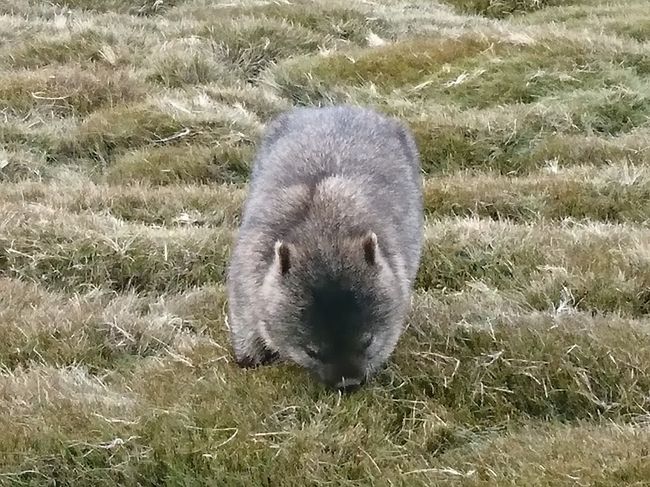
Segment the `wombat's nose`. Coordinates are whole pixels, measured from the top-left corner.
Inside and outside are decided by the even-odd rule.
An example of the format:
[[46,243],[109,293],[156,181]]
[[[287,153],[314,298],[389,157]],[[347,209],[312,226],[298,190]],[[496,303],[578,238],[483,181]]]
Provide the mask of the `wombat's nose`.
[[351,392],[358,389],[362,384],[362,379],[347,377],[343,377],[333,386],[337,389],[341,390],[345,392]]

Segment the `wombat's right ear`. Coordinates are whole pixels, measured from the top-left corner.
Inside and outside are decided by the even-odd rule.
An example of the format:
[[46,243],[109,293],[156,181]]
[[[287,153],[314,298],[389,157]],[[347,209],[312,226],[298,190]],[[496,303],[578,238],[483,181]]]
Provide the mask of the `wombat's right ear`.
[[284,275],[288,272],[291,266],[290,250],[289,245],[281,241],[277,241],[275,244],[275,258],[280,270],[281,274]]
[[363,239],[362,245],[363,247],[365,260],[369,265],[373,266],[376,264],[378,249],[378,243],[376,234],[373,232],[368,232],[366,236]]

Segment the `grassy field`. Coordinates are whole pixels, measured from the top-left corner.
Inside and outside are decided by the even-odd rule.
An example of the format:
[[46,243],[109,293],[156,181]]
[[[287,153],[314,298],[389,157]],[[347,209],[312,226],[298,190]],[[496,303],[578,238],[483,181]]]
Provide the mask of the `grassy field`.
[[[277,1],[171,0],[4,0],[0,6],[0,486],[208,486],[427,486],[431,485],[590,486],[650,485],[650,11],[647,0],[364,0]],[[369,105],[407,120],[417,137],[426,181],[427,240],[408,329],[385,372],[360,392],[341,396],[323,388],[290,364],[242,371],[233,364],[225,324],[224,270],[245,194],[251,156],[266,121],[290,106],[340,102]]]

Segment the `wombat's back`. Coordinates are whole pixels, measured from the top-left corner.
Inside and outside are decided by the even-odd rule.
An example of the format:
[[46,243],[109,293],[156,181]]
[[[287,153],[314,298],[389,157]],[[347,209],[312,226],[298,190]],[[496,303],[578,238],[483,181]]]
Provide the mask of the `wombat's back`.
[[[344,105],[324,108],[299,108],[281,115],[270,124],[262,141],[253,168],[251,187],[241,231],[245,233],[251,227],[261,228],[266,224],[260,216],[268,213],[271,195],[299,185],[314,187],[326,178],[339,177],[369,202],[366,209],[368,215],[357,215],[362,219],[370,220],[380,227],[394,234],[407,266],[410,277],[414,277],[421,251],[422,217],[422,191],[419,159],[415,143],[408,129],[400,122],[368,109]],[[282,220],[283,231],[290,221]],[[344,208],[340,208],[339,214],[346,213]],[[271,223],[268,231],[276,230]]]

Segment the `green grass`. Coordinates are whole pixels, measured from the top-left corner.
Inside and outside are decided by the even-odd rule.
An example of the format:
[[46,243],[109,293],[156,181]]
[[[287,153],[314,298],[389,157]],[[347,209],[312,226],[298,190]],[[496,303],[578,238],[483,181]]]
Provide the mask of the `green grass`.
[[199,183],[216,182],[243,182],[247,179],[249,172],[248,163],[253,155],[249,146],[225,146],[212,149],[202,146],[181,146],[172,147],[156,147],[149,150],[142,150],[129,153],[116,159],[107,173],[108,181],[115,183],[144,182],[159,185],[187,182]]
[[59,5],[73,9],[82,9],[88,11],[103,13],[108,12],[114,12],[127,13],[135,15],[147,15],[159,13],[170,7],[181,2],[169,0],[161,4],[154,1],[143,2],[135,7],[132,2],[123,0],[111,0],[107,1],[103,0],[94,1],[82,0],[64,0],[57,2]]
[[[650,475],[648,420],[650,380],[650,66],[647,5],[638,0],[391,2],[262,2],[63,0],[51,3],[14,0],[0,6],[0,429],[0,486],[62,485],[227,485],[464,486],[647,485]],[[426,240],[408,327],[386,369],[360,392],[342,396],[327,390],[290,363],[244,371],[234,365],[226,325],[225,269],[247,189],[252,156],[266,122],[292,105],[323,105],[337,102],[369,105],[401,118],[413,128],[422,157],[425,196]]]
[[135,101],[144,98],[145,88],[137,79],[123,71],[117,72],[103,68],[85,70],[78,65],[63,69],[21,70],[4,74],[0,80],[0,103],[13,113],[25,115],[31,111],[38,111],[62,116],[87,115],[98,109]]
[[223,280],[228,249],[232,233],[226,228],[203,228],[175,229],[170,232],[164,229],[125,224],[113,218],[92,215],[62,216],[47,208],[41,214],[36,206],[33,212],[17,212],[12,204],[3,208],[4,219],[2,223],[2,252],[0,256],[0,274],[30,280],[38,280],[47,285],[72,290],[82,287],[101,287],[122,291],[131,289],[144,292],[179,290],[206,282]]
[[52,64],[75,63],[102,63],[107,61],[101,54],[103,41],[111,39],[104,39],[101,34],[89,30],[89,31],[76,32],[60,39],[43,37],[43,38],[25,42],[6,54],[5,61],[14,67],[34,68],[46,66]]
[[522,18],[523,22],[537,23],[550,20],[573,28],[587,27],[597,25],[606,31],[613,32],[622,37],[628,37],[641,42],[647,41],[650,35],[647,27],[650,20],[650,16],[644,2],[636,0],[628,1],[606,2],[599,2],[598,8],[588,8],[581,2],[574,2],[574,6],[542,9],[531,15]]
[[538,10],[550,6],[569,4],[574,2],[559,0],[451,0],[450,3],[462,11],[465,12],[499,18],[518,13],[523,13]]

